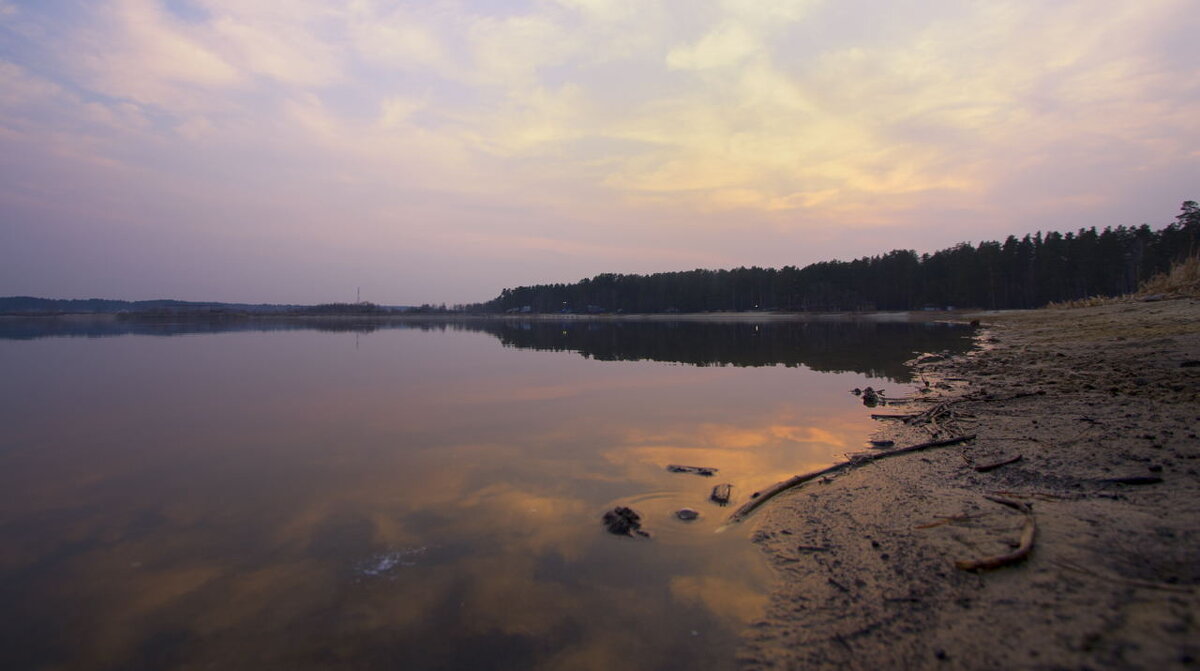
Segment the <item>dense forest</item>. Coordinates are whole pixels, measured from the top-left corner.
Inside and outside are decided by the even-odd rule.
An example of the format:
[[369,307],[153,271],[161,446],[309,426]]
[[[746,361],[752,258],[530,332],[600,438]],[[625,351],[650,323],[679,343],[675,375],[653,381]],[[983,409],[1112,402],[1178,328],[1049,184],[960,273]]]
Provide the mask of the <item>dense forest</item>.
[[1200,251],[1200,205],[1186,200],[1174,222],[1156,231],[1148,225],[1033,234],[971,245],[964,243],[929,254],[904,249],[851,261],[826,261],[799,268],[746,268],[656,273],[649,275],[603,274],[571,284],[549,284],[505,289],[496,299],[467,309],[488,312],[612,312],[647,313],[767,310],[798,311],[911,310],[930,306],[997,309],[1038,307],[1051,302],[1125,294],[1136,290],[1140,282],[1169,269],[1172,263]]

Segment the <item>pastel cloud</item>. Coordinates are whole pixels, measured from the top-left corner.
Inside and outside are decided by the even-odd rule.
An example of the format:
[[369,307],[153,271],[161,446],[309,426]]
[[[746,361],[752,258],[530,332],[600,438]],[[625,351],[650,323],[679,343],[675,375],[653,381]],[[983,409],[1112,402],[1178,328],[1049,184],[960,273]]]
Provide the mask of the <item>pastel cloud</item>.
[[[971,4],[940,2],[905,12],[878,2],[549,0],[521,3],[237,2],[230,0],[114,0],[74,12],[55,4],[0,3],[0,133],[6,170],[61,175],[65,183],[37,197],[26,179],[0,184],[0,201],[55,221],[55,191],[129,194],[137,185],[157,194],[103,205],[116,227],[138,228],[158,210],[189,210],[176,224],[197,242],[275,235],[279,225],[250,223],[300,213],[293,262],[300,266],[329,245],[365,249],[422,247],[434,255],[466,254],[496,271],[454,289],[449,299],[478,299],[515,282],[566,280],[595,272],[670,269],[692,258],[724,265],[802,263],[838,255],[877,253],[920,237],[928,247],[1049,226],[1070,212],[1127,217],[1099,223],[1135,223],[1183,198],[1198,172],[1199,51],[1185,29],[1195,9],[1185,0],[1040,3],[1010,0]],[[554,277],[514,258],[532,240],[547,240],[533,247],[582,250],[575,274]],[[226,205],[222,217],[207,217],[183,206],[202,187]],[[801,240],[829,242],[805,259],[783,253]],[[948,234],[967,212],[977,228]],[[402,281],[396,271],[377,269],[380,281]],[[8,221],[20,244],[29,225]],[[461,244],[496,240],[490,250]]]

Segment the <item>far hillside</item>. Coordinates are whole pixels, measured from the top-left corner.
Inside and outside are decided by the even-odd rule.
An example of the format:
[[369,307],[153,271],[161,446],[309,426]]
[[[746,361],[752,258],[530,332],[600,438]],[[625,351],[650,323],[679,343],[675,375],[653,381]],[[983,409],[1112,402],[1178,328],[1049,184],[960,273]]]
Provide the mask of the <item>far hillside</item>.
[[276,316],[285,315],[377,315],[410,312],[436,312],[439,308],[424,306],[417,308],[405,306],[381,306],[368,302],[346,303],[329,303],[316,305],[256,304],[186,301],[165,299],[137,301],[92,298],[88,299],[52,299],[23,296],[0,297],[0,315],[28,315],[113,314],[141,318],[196,318],[268,315]]

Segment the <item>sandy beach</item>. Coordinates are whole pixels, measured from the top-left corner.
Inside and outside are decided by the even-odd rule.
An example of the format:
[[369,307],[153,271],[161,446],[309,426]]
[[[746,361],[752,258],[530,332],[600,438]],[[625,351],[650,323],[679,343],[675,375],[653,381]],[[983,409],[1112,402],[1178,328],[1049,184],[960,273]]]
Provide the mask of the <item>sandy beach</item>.
[[[879,460],[793,489],[766,504],[743,524],[755,524],[755,539],[779,574],[765,617],[749,628],[739,657],[745,669],[882,668],[1011,669],[1180,669],[1200,666],[1200,356],[1200,300],[1185,298],[980,316],[979,350],[959,358],[923,357],[916,366],[928,385],[917,401],[879,409],[879,414],[925,414],[913,419],[881,419],[876,438],[904,446],[954,435],[977,435],[973,441]],[[966,571],[955,564],[1010,554],[1024,540],[1033,544],[1028,555],[998,568]]]

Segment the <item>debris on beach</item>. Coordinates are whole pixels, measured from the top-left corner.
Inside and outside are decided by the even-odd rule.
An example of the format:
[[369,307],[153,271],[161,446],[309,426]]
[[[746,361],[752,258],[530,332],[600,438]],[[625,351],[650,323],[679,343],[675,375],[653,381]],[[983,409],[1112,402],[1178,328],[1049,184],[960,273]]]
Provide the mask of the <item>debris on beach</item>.
[[723,484],[714,485],[710,498],[711,500],[721,505],[727,505],[730,501],[731,497],[732,485],[727,483]]
[[718,470],[717,468],[679,465],[672,464],[666,467],[668,471],[678,473],[684,473],[695,474],[707,477],[713,476]]
[[683,508],[675,512],[677,518],[684,521],[691,521],[697,519],[700,515],[699,511],[689,508]]
[[877,390],[869,386],[864,389],[856,388],[851,391],[853,395],[861,397],[863,404],[868,407],[874,407],[880,404],[887,404],[883,396],[884,390]]
[[603,514],[603,522],[608,532],[613,534],[630,536],[637,535],[644,537],[649,537],[649,533],[641,530],[641,516],[629,507],[619,506]]

